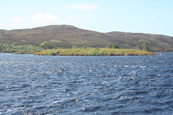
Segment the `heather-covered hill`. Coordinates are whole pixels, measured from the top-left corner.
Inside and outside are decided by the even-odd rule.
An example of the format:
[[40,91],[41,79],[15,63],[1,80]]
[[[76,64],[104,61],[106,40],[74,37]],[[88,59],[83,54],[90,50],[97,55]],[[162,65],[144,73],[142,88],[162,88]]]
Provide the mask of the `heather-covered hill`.
[[135,33],[115,32],[104,33],[93,31],[81,29],[70,25],[51,25],[53,26],[48,26],[29,29],[8,30],[0,30],[0,43],[18,44],[25,45],[27,45],[26,44],[39,46],[42,43],[46,41],[50,42],[56,46],[62,48],[70,48],[73,46],[80,46],[101,47],[105,47],[109,43],[117,42],[121,48],[125,48],[129,49],[132,48],[136,48],[136,46],[139,40],[142,39],[146,40],[151,42],[152,47],[154,51],[173,51],[173,37],[162,35]]
[[163,35],[149,34],[137,33],[133,33],[117,32],[111,32],[106,34],[109,35],[112,39],[112,40],[117,42],[118,44],[119,42],[120,47],[127,48],[135,48],[137,43],[138,43],[139,40],[143,39],[151,42],[151,45],[154,51],[173,51],[173,37]]
[[70,48],[73,46],[83,46],[85,45],[93,47],[105,47],[107,43],[111,42],[111,40],[112,38],[105,34],[97,32],[86,30],[80,29],[76,27],[67,25],[64,25],[60,26],[51,26],[41,27],[30,29],[13,30],[9,31],[3,30],[0,31],[0,42],[3,43],[9,43],[26,44],[39,45],[45,41],[48,41],[54,44],[59,47],[64,48]]

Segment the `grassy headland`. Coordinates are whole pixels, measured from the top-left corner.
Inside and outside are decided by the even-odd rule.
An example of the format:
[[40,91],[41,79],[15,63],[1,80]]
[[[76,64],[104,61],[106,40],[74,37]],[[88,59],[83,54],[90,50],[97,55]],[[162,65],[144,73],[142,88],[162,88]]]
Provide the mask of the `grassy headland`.
[[53,49],[43,50],[39,52],[33,54],[36,55],[50,55],[57,56],[55,55],[60,56],[121,56],[138,55],[154,55],[154,53],[143,50],[133,49],[120,49],[104,48],[79,48],[75,49]]

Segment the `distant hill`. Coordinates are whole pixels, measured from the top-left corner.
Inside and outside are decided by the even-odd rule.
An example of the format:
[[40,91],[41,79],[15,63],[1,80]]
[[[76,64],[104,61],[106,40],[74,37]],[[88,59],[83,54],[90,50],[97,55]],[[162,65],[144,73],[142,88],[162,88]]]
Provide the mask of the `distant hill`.
[[173,37],[168,36],[164,35],[149,34],[137,33],[133,33],[117,32],[109,32],[111,33],[106,33],[106,35],[109,35],[112,39],[112,40],[117,42],[118,44],[119,42],[120,47],[125,48],[135,48],[137,43],[138,43],[139,40],[143,39],[151,42],[152,49],[155,51],[173,51]]
[[38,46],[45,41],[49,41],[50,42],[58,47],[65,48],[70,48],[73,46],[81,46],[100,47],[105,47],[109,43],[117,42],[121,48],[125,48],[129,49],[131,48],[135,48],[137,43],[140,39],[144,39],[150,41],[154,51],[173,51],[173,37],[162,35],[149,34],[135,33],[115,32],[104,33],[93,31],[81,29],[70,25],[51,25],[53,26],[48,26],[29,29],[8,30],[0,30],[0,43],[8,43],[13,44],[13,43],[25,45],[26,44],[34,45]]

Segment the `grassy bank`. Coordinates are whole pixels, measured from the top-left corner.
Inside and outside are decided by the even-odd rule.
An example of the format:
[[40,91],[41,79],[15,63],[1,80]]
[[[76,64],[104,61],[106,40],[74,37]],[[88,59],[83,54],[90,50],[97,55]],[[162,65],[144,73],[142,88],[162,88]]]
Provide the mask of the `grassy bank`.
[[41,48],[36,46],[30,45],[25,45],[11,44],[4,44],[0,43],[0,52],[3,53],[8,53],[23,54],[32,54],[36,52],[38,52],[44,49]]
[[38,55],[52,55],[57,56],[55,55],[62,56],[121,56],[136,55],[154,55],[154,53],[145,51],[144,50],[130,49],[119,49],[103,48],[81,48],[77,49],[55,49],[43,50],[39,52],[33,54]]

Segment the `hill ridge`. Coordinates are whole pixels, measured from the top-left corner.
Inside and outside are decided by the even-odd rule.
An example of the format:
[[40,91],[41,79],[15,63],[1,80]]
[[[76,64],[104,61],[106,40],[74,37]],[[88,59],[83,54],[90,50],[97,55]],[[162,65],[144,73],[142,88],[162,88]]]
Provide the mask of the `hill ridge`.
[[84,45],[92,47],[105,47],[109,43],[117,42],[121,48],[128,48],[126,49],[136,48],[136,46],[139,40],[142,39],[149,41],[150,41],[154,51],[173,51],[173,37],[171,36],[156,34],[139,33],[125,32],[113,31],[105,33],[85,29],[81,29],[72,25],[49,25],[47,26],[39,27],[23,29],[3,30],[1,28],[0,33],[0,43],[8,43],[10,44],[15,43],[24,45],[29,44],[38,46],[42,43],[46,41],[52,42],[52,43],[58,47],[65,48],[70,48],[73,46],[84,46]]

